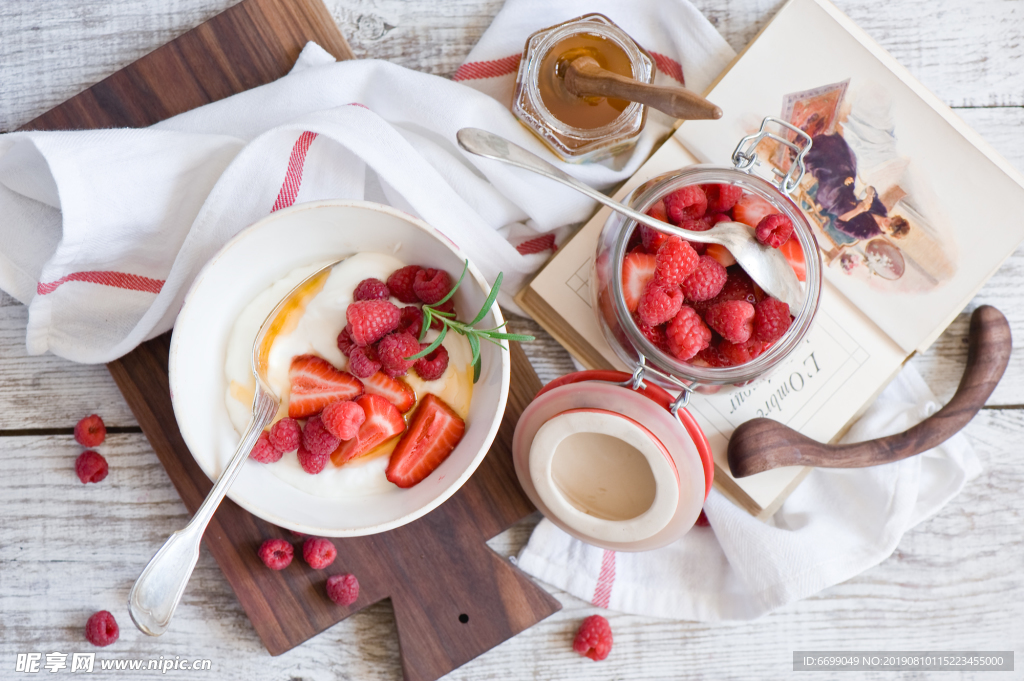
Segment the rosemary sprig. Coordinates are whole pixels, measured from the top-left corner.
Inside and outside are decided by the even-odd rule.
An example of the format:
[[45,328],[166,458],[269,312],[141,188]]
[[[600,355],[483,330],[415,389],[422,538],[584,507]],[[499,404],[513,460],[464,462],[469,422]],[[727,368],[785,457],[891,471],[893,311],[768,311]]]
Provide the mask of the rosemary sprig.
[[492,343],[504,349],[499,340],[506,340],[522,342],[536,340],[530,335],[508,333],[504,331],[505,323],[491,329],[479,329],[475,327],[487,314],[497,297],[503,277],[503,273],[499,273],[482,307],[474,319],[469,323],[457,321],[455,313],[438,310],[437,306],[443,305],[450,299],[461,284],[468,270],[468,259],[464,264],[464,269],[458,280],[445,297],[433,304],[423,306],[423,323],[418,341],[423,342],[434,318],[442,322],[442,327],[436,339],[430,345],[405,360],[413,361],[429,354],[441,344],[450,329],[466,337],[472,350],[472,364],[474,368],[474,384],[480,378],[480,361],[481,339]]

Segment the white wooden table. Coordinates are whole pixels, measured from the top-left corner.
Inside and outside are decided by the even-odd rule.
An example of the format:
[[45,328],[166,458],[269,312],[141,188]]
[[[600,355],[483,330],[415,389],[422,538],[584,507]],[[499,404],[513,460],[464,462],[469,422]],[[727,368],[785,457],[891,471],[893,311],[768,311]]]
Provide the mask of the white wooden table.
[[[393,616],[386,602],[369,608],[295,650],[273,659],[266,653],[212,558],[204,552],[171,630],[160,639],[148,639],[132,626],[124,605],[131,584],[158,544],[188,520],[183,506],[104,367],[75,365],[52,357],[28,357],[24,350],[25,308],[2,295],[0,311],[0,679],[34,678],[14,672],[18,652],[91,651],[82,634],[86,617],[100,608],[114,611],[121,627],[121,640],[101,658],[210,658],[213,672],[119,673],[120,678],[300,679],[397,679],[401,676]],[[959,678],[1019,678],[1024,664],[1024,505],[1019,496],[1024,483],[1024,360],[1018,350],[990,403],[967,429],[986,471],[940,513],[906,535],[891,558],[854,579],[751,623],[708,625],[608,613],[616,638],[611,658],[599,665],[570,652],[571,639],[579,620],[597,609],[559,591],[564,610],[451,674],[451,679],[682,678],[741,679],[818,678],[819,674],[791,672],[792,650],[1016,650],[1017,673],[961,674]],[[1024,2],[1007,0],[839,0],[838,5],[1016,165],[1024,167]],[[119,2],[4,0],[0,4],[0,131],[13,129],[232,4],[232,0],[123,0]],[[436,74],[451,75],[499,9],[502,0],[326,0],[358,56],[382,58]],[[781,4],[776,0],[699,0],[695,1],[736,50],[744,47]],[[942,400],[952,395],[966,356],[966,315],[961,315],[931,351],[913,361]],[[102,448],[112,472],[99,487],[81,485],[71,465],[80,450],[70,434],[78,417],[99,412],[113,431]],[[1024,338],[1024,250],[1013,255],[972,304],[992,303],[1008,314],[1019,346]],[[543,381],[572,369],[566,354],[547,336],[527,348]],[[498,552],[512,556],[527,540],[535,520],[527,520],[491,543]],[[840,678],[924,678],[911,673],[881,673]]]

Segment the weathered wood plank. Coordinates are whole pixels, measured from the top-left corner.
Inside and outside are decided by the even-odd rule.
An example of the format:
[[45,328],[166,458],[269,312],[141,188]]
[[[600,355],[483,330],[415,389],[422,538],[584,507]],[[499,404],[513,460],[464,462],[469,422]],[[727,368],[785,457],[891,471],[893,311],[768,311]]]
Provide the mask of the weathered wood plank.
[[[123,0],[117,4],[80,2],[40,3],[33,0],[8,0],[0,5],[0,63],[5,69],[0,84],[0,129],[10,131],[229,6],[234,0]],[[952,106],[1024,106],[1024,88],[1018,76],[1024,71],[1024,10],[1016,3],[999,0],[948,0],[938,3],[925,0],[878,4],[872,0],[840,0],[836,3],[937,95]],[[451,75],[503,5],[502,0],[452,0],[442,3],[399,0],[327,0],[326,4],[359,57],[381,58],[437,75]],[[694,0],[734,49],[741,49],[780,7],[779,0]]]
[[[581,618],[598,610],[561,592],[554,592],[566,609],[449,675],[451,679],[677,678],[758,679],[789,678],[793,649],[1024,649],[1024,585],[1017,574],[1024,557],[1024,531],[1017,491],[1024,483],[1024,462],[1015,445],[1024,424],[1024,411],[983,411],[967,431],[985,466],[985,472],[937,516],[907,534],[894,555],[869,572],[755,622],[711,625],[608,613],[617,640],[611,657],[599,666],[570,652],[571,638]],[[131,583],[157,543],[188,520],[185,511],[143,435],[112,435],[99,449],[110,461],[111,475],[99,484],[82,486],[73,475],[73,462],[80,449],[69,436],[0,438],[0,457],[6,464],[0,483],[0,576],[0,660],[12,661],[16,652],[91,651],[82,634],[85,619],[96,609],[110,609],[122,625],[119,643],[98,653],[101,659],[162,656],[213,659],[213,673],[195,678],[393,679],[400,676],[391,607],[380,604],[339,624],[295,650],[275,658],[268,657],[215,564],[205,550],[171,630],[158,640],[146,637],[132,627],[124,606]],[[501,555],[513,555],[525,542],[534,519],[526,521],[490,543]]]

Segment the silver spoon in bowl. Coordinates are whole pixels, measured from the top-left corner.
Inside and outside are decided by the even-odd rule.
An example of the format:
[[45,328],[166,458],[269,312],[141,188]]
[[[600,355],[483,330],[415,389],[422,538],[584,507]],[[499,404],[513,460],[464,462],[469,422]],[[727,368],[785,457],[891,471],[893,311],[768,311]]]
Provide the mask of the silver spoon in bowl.
[[129,595],[129,614],[136,625],[145,635],[158,636],[166,631],[196,564],[204,531],[263,430],[273,419],[280,407],[280,398],[271,387],[267,379],[268,355],[275,336],[288,311],[288,304],[317,278],[323,276],[344,259],[338,259],[319,269],[290,290],[274,308],[261,325],[254,342],[252,356],[252,369],[256,382],[256,390],[252,407],[253,417],[230,460],[204,501],[186,527],[173,533],[152,558],[134,584]]
[[737,222],[722,222],[703,232],[691,231],[657,220],[624,205],[579,181],[532,153],[502,137],[477,128],[463,128],[457,132],[457,140],[462,148],[474,154],[525,169],[566,185],[580,192],[637,222],[663,233],[675,235],[689,241],[721,245],[728,249],[738,263],[759,286],[772,296],[788,304],[791,310],[798,310],[803,303],[804,295],[793,269],[779,251],[759,242],[748,226]]

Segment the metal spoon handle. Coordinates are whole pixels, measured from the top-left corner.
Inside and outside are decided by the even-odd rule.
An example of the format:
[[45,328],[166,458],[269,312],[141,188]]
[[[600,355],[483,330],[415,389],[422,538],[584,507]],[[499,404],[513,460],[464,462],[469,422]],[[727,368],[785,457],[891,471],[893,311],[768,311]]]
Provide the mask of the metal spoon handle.
[[571,187],[597,201],[628,217],[657,231],[678,236],[688,241],[704,243],[721,243],[720,239],[705,232],[696,232],[682,229],[673,225],[654,219],[640,212],[634,210],[579,181],[541,158],[504,138],[480,129],[472,128],[463,128],[458,131],[457,140],[463,149],[477,155],[499,161],[534,172]]
[[207,496],[186,527],[173,533],[152,558],[136,581],[129,595],[129,614],[136,625],[145,635],[158,636],[166,631],[197,562],[202,536],[208,524],[266,425],[272,420],[278,408],[278,401],[258,387],[253,406],[253,418],[230,461]]

